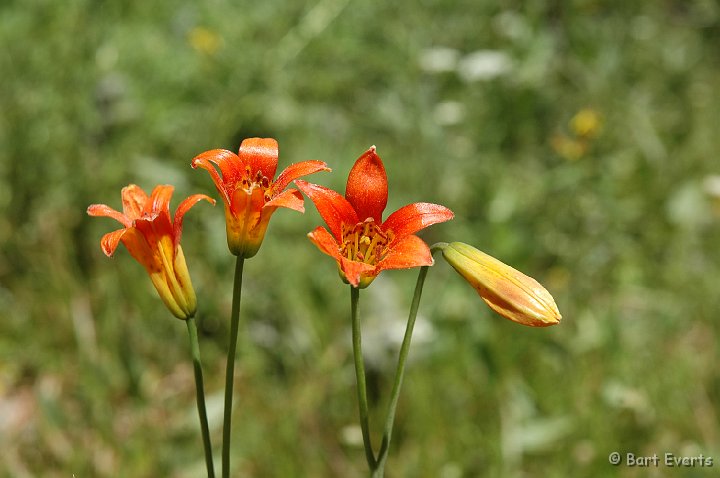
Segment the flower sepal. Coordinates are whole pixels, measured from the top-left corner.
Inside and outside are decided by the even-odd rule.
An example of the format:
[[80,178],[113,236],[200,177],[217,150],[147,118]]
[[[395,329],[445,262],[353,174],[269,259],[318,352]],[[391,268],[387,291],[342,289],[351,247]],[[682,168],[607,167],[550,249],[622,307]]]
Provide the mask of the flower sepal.
[[150,278],[158,293],[162,301],[175,317],[184,320],[194,317],[197,309],[197,301],[195,292],[192,284],[182,248],[179,244],[176,249],[173,270],[174,274],[170,275],[164,270],[150,273]]

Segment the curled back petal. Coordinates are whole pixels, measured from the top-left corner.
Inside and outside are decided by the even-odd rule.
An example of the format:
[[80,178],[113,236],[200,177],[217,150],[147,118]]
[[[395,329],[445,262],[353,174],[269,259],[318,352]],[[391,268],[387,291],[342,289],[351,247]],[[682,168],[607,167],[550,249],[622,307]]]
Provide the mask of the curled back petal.
[[273,194],[277,194],[284,190],[287,185],[294,180],[300,177],[322,171],[331,171],[325,162],[314,160],[310,160],[292,164],[283,170],[277,178],[272,187]]
[[303,213],[305,209],[302,195],[297,189],[290,189],[279,194],[265,204],[262,208],[275,207],[285,207]]
[[112,257],[119,243],[123,236],[128,230],[127,228],[124,228],[105,234],[101,240],[101,247],[105,255],[109,257]]
[[222,149],[215,149],[205,152],[196,157],[195,159],[206,160],[218,166],[225,182],[234,182],[237,178],[245,173],[245,169],[246,163],[236,154],[228,150]]
[[345,198],[335,191],[318,185],[301,180],[296,180],[295,183],[303,193],[307,195],[313,202],[321,216],[328,226],[335,238],[339,240],[341,235],[342,224],[355,224],[359,222],[358,217],[353,207]]
[[123,213],[132,221],[142,216],[143,211],[145,211],[146,204],[148,203],[149,199],[144,190],[135,184],[130,184],[122,189],[121,193],[123,208]]
[[414,203],[405,206],[392,213],[382,225],[383,230],[393,232],[397,241],[404,236],[413,234],[420,230],[433,224],[444,222],[453,218],[455,214],[449,209],[440,205],[429,203]]
[[278,144],[276,140],[272,138],[248,138],[243,140],[240,146],[238,155],[243,162],[250,166],[251,174],[255,175],[258,170],[271,181],[274,178],[278,162]]
[[87,214],[91,216],[98,217],[109,217],[115,219],[126,227],[132,227],[132,220],[123,214],[116,210],[106,205],[102,204],[91,204],[87,209]]
[[378,224],[382,223],[382,214],[386,206],[388,197],[388,185],[386,171],[380,158],[376,153],[376,148],[373,146],[360,156],[349,173],[345,196],[356,212],[360,222],[372,217]]
[[182,233],[182,225],[184,216],[189,210],[191,208],[201,200],[206,200],[215,206],[216,201],[208,196],[203,194],[194,194],[183,200],[178,206],[175,212],[173,223],[173,233],[174,243],[176,247],[179,244]]
[[[228,185],[233,185],[241,174],[244,174],[244,166],[242,165],[238,156],[230,151],[221,149],[215,149],[203,153],[197,156],[193,159],[191,164],[194,169],[199,167],[208,171],[217,189],[222,196],[226,204],[230,204],[230,198],[233,191],[228,191]],[[213,165],[216,164],[221,170],[222,178]]]

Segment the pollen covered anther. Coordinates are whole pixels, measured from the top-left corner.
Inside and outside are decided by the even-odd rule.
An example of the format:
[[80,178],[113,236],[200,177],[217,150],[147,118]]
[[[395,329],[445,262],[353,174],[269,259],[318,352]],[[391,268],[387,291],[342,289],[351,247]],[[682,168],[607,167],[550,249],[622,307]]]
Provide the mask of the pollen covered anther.
[[346,224],[342,224],[342,235],[340,249],[340,254],[344,257],[369,264],[376,264],[384,258],[387,252],[387,248],[393,237],[392,231],[383,232],[371,217],[366,220],[366,221],[352,225]]
[[260,189],[263,193],[264,202],[269,202],[272,198],[270,191],[273,183],[266,175],[265,177],[259,169],[254,175],[248,165],[245,170],[245,173],[239,181],[240,187],[249,194],[252,194],[253,190]]

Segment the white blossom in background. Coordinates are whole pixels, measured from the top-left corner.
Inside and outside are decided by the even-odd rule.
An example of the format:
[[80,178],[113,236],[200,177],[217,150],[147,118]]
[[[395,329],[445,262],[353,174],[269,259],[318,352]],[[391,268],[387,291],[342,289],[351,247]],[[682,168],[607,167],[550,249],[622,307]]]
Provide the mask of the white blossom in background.
[[512,61],[508,54],[502,51],[496,50],[478,50],[463,57],[459,62],[457,67],[457,71],[460,78],[466,82],[480,81],[493,79],[506,74],[512,70]]
[[720,175],[710,175],[704,178],[703,184],[703,188],[706,193],[710,196],[716,198],[720,198]]
[[465,118],[465,105],[460,102],[454,101],[444,101],[437,104],[434,109],[433,114],[435,120],[439,125],[448,126],[460,123]]
[[425,49],[421,52],[419,60],[420,66],[423,71],[430,73],[439,73],[454,72],[457,67],[458,61],[460,57],[460,52],[455,49],[443,47],[435,47]]

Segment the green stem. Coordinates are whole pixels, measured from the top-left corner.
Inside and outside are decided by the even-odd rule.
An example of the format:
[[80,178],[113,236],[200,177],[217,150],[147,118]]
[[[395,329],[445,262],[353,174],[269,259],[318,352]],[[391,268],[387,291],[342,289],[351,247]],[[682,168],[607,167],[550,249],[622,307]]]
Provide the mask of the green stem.
[[411,339],[422,293],[424,283],[429,267],[424,265],[420,270],[417,281],[413,299],[410,309],[408,320],[404,337],[400,350],[392,393],[388,409],[381,446],[378,456],[377,467],[371,478],[382,478],[384,475],[384,471],[391,439],[397,405],[403,380],[406,362],[410,347]]
[[214,478],[214,468],[211,443],[209,431],[205,400],[203,376],[200,357],[199,344],[197,332],[197,326],[194,318],[190,317],[186,321],[188,332],[189,334],[194,371],[196,390],[197,407],[201,426],[201,431],[204,449],[205,459],[207,468],[208,478]]
[[224,406],[223,434],[222,457],[222,478],[229,478],[230,474],[230,450],[231,422],[234,380],[234,370],[239,324],[239,318],[242,284],[242,277],[244,261],[243,257],[237,257],[234,278],[232,307],[231,312],[231,322],[230,341],[227,359],[226,372]]
[[373,452],[369,430],[369,418],[364,363],[362,349],[361,330],[358,315],[359,289],[350,285],[351,294],[352,343],[357,384],[357,389],[359,408],[360,422],[362,433],[366,459],[371,471],[374,472],[377,463]]

